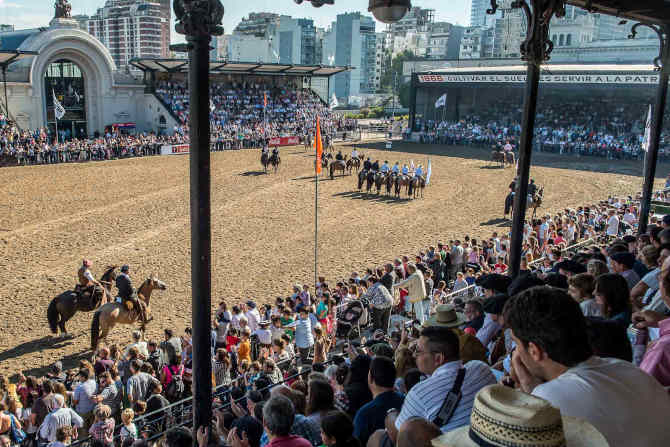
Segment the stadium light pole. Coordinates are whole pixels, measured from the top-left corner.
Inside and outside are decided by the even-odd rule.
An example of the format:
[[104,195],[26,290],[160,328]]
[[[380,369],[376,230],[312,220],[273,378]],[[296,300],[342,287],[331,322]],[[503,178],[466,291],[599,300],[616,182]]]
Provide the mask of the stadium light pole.
[[[509,266],[510,276],[514,278],[519,274],[522,251],[523,235],[525,220],[529,177],[540,73],[541,64],[548,60],[554,45],[549,38],[549,22],[553,16],[560,17],[565,16],[565,0],[517,0],[512,3],[512,8],[520,8],[525,15],[527,28],[525,40],[520,45],[521,59],[527,62],[527,71],[521,136],[519,150],[517,181],[515,190]],[[491,8],[487,10],[487,14],[495,14],[499,6],[496,0],[491,0]]]
[[638,23],[632,27],[629,38],[634,39],[637,33],[637,28],[642,26],[652,29],[658,36],[660,43],[659,54],[653,61],[656,70],[660,72],[659,81],[656,94],[649,132],[649,137],[644,164],[644,175],[643,192],[639,216],[638,234],[646,233],[651,206],[658,154],[660,138],[663,122],[663,117],[666,103],[669,77],[670,73],[670,25],[660,26]]
[[[211,229],[210,184],[209,57],[211,36],[223,34],[222,21],[224,10],[220,0],[174,0],[174,9],[177,22],[175,28],[177,32],[186,36],[189,53],[189,89],[190,111],[189,125],[190,143],[190,194],[191,236],[191,259],[193,366],[193,425],[194,431],[201,426],[209,427],[212,418],[211,309]],[[194,445],[198,444],[194,436]]]

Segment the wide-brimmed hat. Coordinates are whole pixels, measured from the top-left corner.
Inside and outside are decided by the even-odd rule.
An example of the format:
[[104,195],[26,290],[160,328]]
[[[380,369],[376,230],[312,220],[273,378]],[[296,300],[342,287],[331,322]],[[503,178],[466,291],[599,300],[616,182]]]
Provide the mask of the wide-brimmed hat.
[[592,447],[608,446],[606,439],[594,426],[583,420],[561,415],[560,411],[544,399],[501,385],[490,385],[480,390],[475,397],[469,426],[464,426],[444,434],[432,441],[433,447],[445,447],[512,446],[573,447],[587,446]]
[[456,311],[453,305],[445,305],[447,304],[437,306],[435,314],[423,323],[423,327],[439,326],[442,327],[457,327],[465,323],[466,321],[464,316]]
[[267,320],[263,320],[258,323],[260,327],[261,326],[268,326],[270,325],[270,321]]

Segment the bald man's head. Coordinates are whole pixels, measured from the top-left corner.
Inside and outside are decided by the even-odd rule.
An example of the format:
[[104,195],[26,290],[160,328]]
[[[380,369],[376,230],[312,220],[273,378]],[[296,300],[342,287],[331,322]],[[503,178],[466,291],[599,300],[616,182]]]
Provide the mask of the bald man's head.
[[432,447],[431,441],[442,434],[439,427],[423,418],[415,417],[409,419],[402,424],[398,431],[396,447]]

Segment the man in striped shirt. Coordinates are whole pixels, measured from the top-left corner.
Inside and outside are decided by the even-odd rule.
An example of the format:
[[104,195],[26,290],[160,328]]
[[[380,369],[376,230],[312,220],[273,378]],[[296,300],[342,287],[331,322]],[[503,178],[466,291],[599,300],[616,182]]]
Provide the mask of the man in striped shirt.
[[45,403],[50,410],[50,412],[44,420],[39,429],[39,437],[44,443],[56,441],[56,433],[59,427],[70,426],[80,428],[84,426],[84,420],[72,409],[64,406],[64,399],[62,395],[58,394],[52,394],[46,398]]
[[418,369],[429,377],[415,385],[407,395],[399,415],[395,423],[397,429],[407,420],[413,417],[420,417],[432,422],[435,420],[449,392],[453,387],[460,369],[465,368],[465,374],[460,391],[462,395],[450,419],[442,423],[440,429],[446,432],[469,424],[474,398],[477,392],[484,387],[497,383],[487,364],[474,360],[463,365],[460,360],[458,336],[448,327],[429,326],[423,329],[414,353]]

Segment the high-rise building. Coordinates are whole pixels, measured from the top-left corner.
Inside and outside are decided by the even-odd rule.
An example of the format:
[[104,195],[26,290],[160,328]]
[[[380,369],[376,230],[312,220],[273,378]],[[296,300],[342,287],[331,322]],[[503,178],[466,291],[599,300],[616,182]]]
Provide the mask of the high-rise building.
[[355,69],[336,75],[331,83],[331,91],[335,91],[336,97],[351,101],[362,93],[375,93],[375,67],[376,45],[375,22],[372,17],[362,15],[358,12],[351,13],[339,14],[332,26],[326,39],[326,50],[324,50],[324,57],[334,56],[334,64],[341,66],[351,66]]
[[523,25],[522,12],[520,9],[507,9],[502,12],[502,17],[495,20],[494,33],[495,33],[493,49],[493,57],[500,58],[516,58],[520,57],[520,49],[521,43],[525,37],[525,29]]
[[279,24],[276,39],[278,38],[278,48],[279,62],[290,64],[313,64],[320,60],[320,54],[317,60],[316,47],[316,29],[312,19],[295,19],[289,16],[282,15],[279,19]]
[[[115,63],[119,69],[134,69],[128,64],[131,59],[140,57],[153,58],[169,57],[169,38],[169,21],[160,1],[138,0],[107,0],[105,6],[97,11],[88,21],[88,31],[99,40],[108,48]],[[168,27],[164,26],[167,21]]]
[[250,13],[248,17],[243,18],[234,30],[233,34],[244,35],[250,35],[267,38],[275,34],[276,29],[279,25],[280,15],[273,13],[262,12],[258,13]]
[[409,31],[420,32],[427,31],[431,23],[433,23],[435,10],[433,9],[426,9],[419,7],[412,7],[403,18],[396,22],[389,25],[388,31],[395,35],[403,35]]
[[[496,19],[502,17],[502,9],[500,9],[494,14],[487,14],[487,10],[491,8],[491,4],[490,0],[472,0],[471,4],[470,21],[470,26],[481,27],[492,27]],[[498,3],[503,6],[502,2]]]

